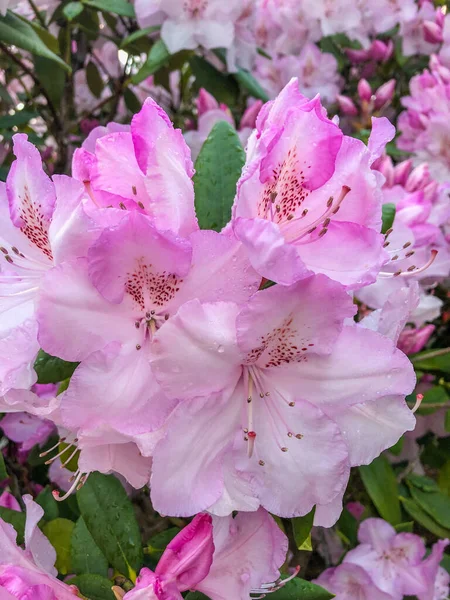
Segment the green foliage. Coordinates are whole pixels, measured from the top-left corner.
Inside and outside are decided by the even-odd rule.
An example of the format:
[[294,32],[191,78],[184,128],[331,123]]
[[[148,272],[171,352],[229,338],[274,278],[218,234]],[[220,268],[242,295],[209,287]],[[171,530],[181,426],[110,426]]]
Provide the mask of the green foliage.
[[71,561],[71,540],[74,527],[74,523],[68,519],[58,518],[56,520],[50,521],[43,526],[43,532],[46,536],[56,551],[57,557],[55,566],[60,574],[66,575],[72,572]]
[[105,577],[108,575],[108,562],[103,554],[95,542],[86,525],[82,517],[80,517],[75,525],[72,535],[71,546],[71,560],[73,573],[78,574],[96,574]]
[[96,544],[110,563],[122,574],[134,580],[143,563],[140,532],[131,502],[121,484],[114,476],[97,473],[92,473],[77,495],[80,511],[87,528]]
[[150,539],[148,543],[146,548],[146,552],[150,557],[156,561],[160,559],[165,549],[168,544],[180,531],[180,529],[176,527],[165,530],[157,534]]
[[291,520],[294,538],[296,544],[298,549],[303,549],[308,550],[313,549],[310,547],[304,547],[305,542],[307,542],[310,537],[311,530],[313,525],[315,510],[315,506],[308,514],[302,517],[292,518]]
[[25,513],[20,512],[0,506],[0,518],[13,526],[17,533],[17,542],[20,546],[24,541],[25,519]]
[[38,112],[31,112],[23,110],[24,111],[17,111],[11,115],[7,114],[0,117],[0,129],[5,129],[27,124],[30,120],[38,116]]
[[72,362],[68,362],[52,356],[41,350],[40,350],[35,362],[34,367],[38,377],[38,383],[46,384],[51,383],[57,383],[71,377],[79,363]]
[[222,73],[202,57],[194,55],[190,58],[189,63],[193,74],[195,78],[195,83],[194,87],[197,92],[200,88],[204,88],[214,96],[218,102],[221,102],[231,106],[235,104],[237,100],[239,92],[239,88],[235,79],[233,76]]
[[4,17],[0,16],[0,41],[8,45],[13,45],[17,47],[30,52],[34,55],[45,57],[63,67],[65,70],[69,71],[72,69],[61,58],[46,45],[31,24],[23,20],[11,12],[9,10]]
[[155,73],[166,64],[169,62],[171,55],[166,46],[162,40],[158,40],[152,47],[148,55],[147,60],[139,71],[132,78],[132,83],[136,85],[140,83]]
[[[335,596],[323,588],[310,582],[299,578],[295,578],[277,591],[270,594],[270,600],[330,600]],[[206,596],[197,592],[191,592],[186,596],[186,600],[209,600]]]
[[437,352],[433,350],[427,350],[411,356],[410,358],[413,363],[415,368],[422,371],[441,371],[446,373],[450,373],[450,348],[439,351],[444,353],[437,355]]
[[245,153],[235,130],[226,120],[216,123],[204,144],[195,163],[196,173],[194,177],[195,199],[196,212],[201,229],[212,229],[218,232],[227,224],[231,217],[231,209],[236,191],[236,183],[240,176],[245,160]]
[[381,233],[385,234],[392,226],[394,222],[396,211],[395,204],[391,203],[385,203],[382,207],[382,226]]
[[[8,474],[6,468],[3,456],[3,455],[0,451],[0,482],[1,482],[8,478]],[[0,429],[1,427],[1,422],[0,424]]]
[[99,575],[91,574],[83,574],[71,579],[68,583],[76,585],[83,595],[90,600],[115,600],[115,597],[111,589],[113,585],[111,581]]
[[97,66],[93,61],[90,61],[86,68],[86,78],[89,89],[95,97],[100,98],[101,95],[104,88],[104,83]]
[[83,3],[78,1],[72,1],[65,5],[62,10],[65,17],[70,21],[71,21],[82,13],[84,9]]
[[44,511],[43,521],[53,521],[59,517],[59,505],[57,501],[53,498],[52,491],[50,486],[46,486],[35,499],[35,502],[41,506]]
[[121,16],[128,17],[134,17],[135,15],[134,9],[131,3],[126,0],[83,0],[84,4],[105,12],[110,12]]
[[242,69],[238,69],[238,71],[233,74],[235,78],[241,87],[247,91],[251,96],[264,102],[266,102],[270,99],[266,91],[262,87],[252,74],[246,70]]
[[408,514],[418,523],[423,527],[438,537],[445,538],[450,536],[450,531],[442,527],[422,509],[419,504],[410,498],[400,497],[402,505]]
[[376,459],[369,465],[359,467],[361,477],[367,492],[382,518],[394,525],[402,522],[400,505],[398,495],[398,487],[394,472],[386,457],[382,455]]

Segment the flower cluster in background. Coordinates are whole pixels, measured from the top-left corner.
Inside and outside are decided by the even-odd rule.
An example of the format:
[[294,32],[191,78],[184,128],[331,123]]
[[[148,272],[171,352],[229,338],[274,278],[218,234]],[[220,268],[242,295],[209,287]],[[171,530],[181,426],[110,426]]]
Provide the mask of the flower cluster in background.
[[181,600],[328,599],[347,600],[446,600],[450,581],[450,279],[450,22],[446,2],[426,0],[230,0],[227,4],[213,0],[93,0],[52,2],[0,0],[0,598],[7,600]]

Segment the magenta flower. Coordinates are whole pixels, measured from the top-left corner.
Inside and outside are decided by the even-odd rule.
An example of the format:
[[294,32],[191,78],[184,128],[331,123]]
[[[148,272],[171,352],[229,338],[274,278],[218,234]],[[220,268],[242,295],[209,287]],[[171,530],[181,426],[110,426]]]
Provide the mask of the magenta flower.
[[240,513],[236,517],[212,518],[206,514],[200,514],[169,543],[154,572],[146,568],[142,569],[134,589],[125,594],[118,588],[114,588],[117,597],[126,600],[181,600],[181,593],[190,589],[200,591],[213,600],[222,600],[225,596],[237,600],[248,600],[251,594],[265,594],[278,589],[283,583],[276,581],[279,576],[279,569],[284,562],[287,550],[287,539],[269,514],[262,509],[252,513]]
[[391,525],[381,519],[370,518],[364,521],[360,526],[358,534],[360,545],[348,552],[344,560],[344,564],[358,565],[369,574],[377,587],[395,599],[400,599],[404,596],[415,595],[421,600],[433,600],[435,584],[440,562],[445,548],[448,544],[449,540],[439,540],[434,546],[430,555],[424,560],[425,545],[419,536],[409,533],[397,533]]
[[[141,487],[148,480],[149,462],[141,457],[136,445],[145,458],[151,454],[157,433],[177,403],[176,399],[167,399],[154,379],[149,362],[150,349],[156,332],[162,328],[183,303],[194,298],[206,302],[221,300],[245,302],[261,281],[249,264],[241,245],[232,238],[210,231],[197,231],[187,240],[168,232],[158,232],[148,217],[136,211],[125,212],[119,225],[105,229],[89,250],[88,257],[65,263],[48,272],[41,291],[38,313],[40,342],[45,351],[69,361],[82,361],[72,377],[69,388],[61,398],[61,424],[76,435],[82,454],[79,465],[86,472],[115,470],[121,473],[136,487]],[[117,445],[117,455],[113,466],[111,462],[111,445]]]
[[[156,335],[151,350],[152,370],[169,398],[184,398],[167,422],[166,435],[155,448],[152,477],[152,497],[155,508],[163,513],[190,515],[207,508],[215,514],[225,515],[234,510],[254,510],[260,505],[280,516],[289,517],[307,514],[317,503],[316,523],[331,525],[339,516],[350,465],[369,463],[385,448],[389,447],[406,431],[414,428],[414,418],[404,402],[404,395],[413,390],[415,377],[408,361],[392,341],[375,332],[353,325],[343,326],[344,319],[354,315],[354,306],[342,286],[321,275],[307,278],[292,287],[275,286],[255,294],[243,308],[224,302],[201,304],[197,299],[185,304]],[[186,492],[181,496],[175,492],[180,485]]]
[[67,585],[56,578],[57,572],[54,566],[56,558],[56,552],[48,540],[40,530],[38,524],[44,514],[43,509],[32,500],[31,496],[24,496],[23,499],[27,509],[25,531],[25,551],[16,545],[16,532],[12,526],[0,519],[0,598],[22,600],[72,600],[79,595],[76,587]]
[[393,128],[386,119],[375,120],[368,149],[360,141],[343,135],[338,126],[326,117],[318,98],[309,101],[298,92],[297,80],[291,80],[275,101],[264,106],[257,120],[257,129],[249,141],[247,163],[240,181],[234,206],[232,224],[235,235],[245,246],[253,266],[263,277],[287,286],[313,273],[323,273],[352,289],[374,282],[382,265],[388,258],[382,247],[383,238],[380,234],[381,200],[380,180],[371,169],[371,163],[381,154],[385,143],[393,136]]

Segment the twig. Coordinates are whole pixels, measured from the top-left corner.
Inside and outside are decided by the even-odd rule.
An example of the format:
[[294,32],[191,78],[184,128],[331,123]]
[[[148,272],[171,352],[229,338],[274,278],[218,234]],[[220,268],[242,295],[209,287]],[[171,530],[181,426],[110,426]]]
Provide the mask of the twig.
[[33,0],[28,0],[29,3],[32,9],[40,23],[42,27],[46,28],[46,24]]

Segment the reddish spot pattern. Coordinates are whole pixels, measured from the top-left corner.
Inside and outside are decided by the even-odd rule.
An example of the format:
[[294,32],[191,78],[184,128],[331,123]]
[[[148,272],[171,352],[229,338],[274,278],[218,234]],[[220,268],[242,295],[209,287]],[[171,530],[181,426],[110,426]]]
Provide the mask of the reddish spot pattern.
[[248,363],[254,363],[260,358],[264,351],[268,350],[268,359],[265,365],[266,368],[270,367],[279,366],[285,363],[308,361],[305,352],[308,352],[308,346],[314,346],[306,339],[301,339],[302,347],[298,348],[297,341],[298,333],[296,329],[292,327],[293,317],[289,315],[280,326],[261,338],[261,345],[251,350],[246,359]]
[[173,274],[165,271],[159,272],[152,271],[152,265],[143,263],[139,261],[135,271],[127,274],[127,279],[125,287],[126,292],[131,295],[134,300],[142,310],[146,310],[150,305],[162,307],[173,298],[178,291],[180,284],[184,281]]
[[192,18],[202,17],[208,5],[208,0],[185,0],[183,7],[184,11]]
[[292,148],[287,154],[286,159],[273,170],[273,175],[271,179],[266,185],[261,199],[258,206],[258,216],[268,219],[268,215],[273,214],[272,220],[276,223],[280,223],[286,220],[289,215],[293,216],[295,212],[302,204],[309,194],[309,192],[304,186],[305,178],[302,171],[299,167],[299,162],[296,148]]
[[20,215],[25,224],[21,229],[25,236],[53,262],[53,258],[48,236],[48,224],[42,212],[42,204],[34,204],[31,200],[29,190],[27,185],[24,186],[23,194],[20,198],[21,202],[19,209]]

